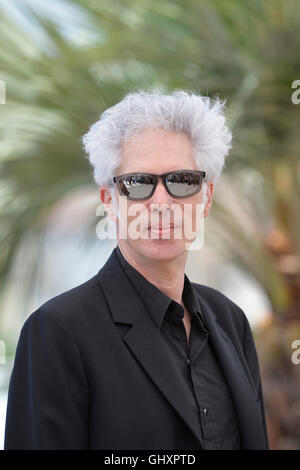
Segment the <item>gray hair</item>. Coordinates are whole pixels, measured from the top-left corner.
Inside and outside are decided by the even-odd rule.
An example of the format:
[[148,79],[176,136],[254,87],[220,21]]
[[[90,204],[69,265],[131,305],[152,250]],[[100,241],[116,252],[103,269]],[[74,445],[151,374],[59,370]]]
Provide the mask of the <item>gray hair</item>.
[[189,91],[177,90],[170,94],[164,94],[158,87],[149,92],[141,90],[127,94],[121,101],[103,112],[98,121],[94,123],[82,138],[83,147],[93,168],[94,179],[97,184],[111,186],[114,170],[121,163],[123,143],[129,138],[148,128],[153,129],[161,128],[170,131],[186,133],[191,140],[194,150],[194,155],[197,168],[207,172],[207,180],[216,183],[220,176],[224,166],[226,157],[231,147],[232,135],[226,124],[224,113],[225,101],[221,101],[218,97],[213,100],[206,96],[202,96]]

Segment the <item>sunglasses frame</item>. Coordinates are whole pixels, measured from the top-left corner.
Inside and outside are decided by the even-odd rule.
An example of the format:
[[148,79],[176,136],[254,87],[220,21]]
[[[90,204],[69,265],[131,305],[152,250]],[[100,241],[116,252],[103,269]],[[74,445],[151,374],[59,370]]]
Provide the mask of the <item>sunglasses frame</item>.
[[[113,182],[117,183],[118,188],[120,195],[127,197],[127,199],[132,200],[145,200],[150,199],[153,195],[156,189],[158,183],[158,179],[161,178],[164,186],[167,192],[172,198],[176,198],[180,199],[190,197],[200,192],[202,187],[203,179],[205,179],[206,173],[205,171],[195,170],[183,169],[181,170],[176,170],[166,173],[160,175],[148,173],[140,172],[136,172],[128,173],[116,176],[113,177]],[[171,193],[168,188],[166,183],[165,178],[175,173],[180,173],[183,172],[187,172],[199,175],[203,177],[199,184],[199,188],[191,194],[184,196],[176,196]],[[142,175],[154,177],[155,181],[151,192],[149,196],[145,198],[132,198],[123,194],[120,185],[120,179],[127,176],[137,176]]]

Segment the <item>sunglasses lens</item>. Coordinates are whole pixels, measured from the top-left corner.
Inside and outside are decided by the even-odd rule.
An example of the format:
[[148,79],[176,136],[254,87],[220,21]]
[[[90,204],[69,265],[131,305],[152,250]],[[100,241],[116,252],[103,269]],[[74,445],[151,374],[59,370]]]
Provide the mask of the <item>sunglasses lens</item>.
[[131,175],[125,176],[119,179],[119,186],[122,194],[126,196],[130,199],[138,200],[141,199],[145,199],[149,197],[153,189],[155,182],[154,178],[149,175],[145,175],[139,174],[141,175]]
[[192,195],[200,191],[203,177],[199,174],[191,172],[179,172],[177,173],[173,173],[169,175],[166,179],[166,184],[170,193],[175,197],[187,197]]

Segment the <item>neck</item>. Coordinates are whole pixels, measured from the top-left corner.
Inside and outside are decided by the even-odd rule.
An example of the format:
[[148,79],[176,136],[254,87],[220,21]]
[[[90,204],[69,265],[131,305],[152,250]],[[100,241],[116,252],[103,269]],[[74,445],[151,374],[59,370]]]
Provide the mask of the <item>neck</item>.
[[184,306],[182,299],[182,295],[184,284],[184,277],[187,254],[185,251],[182,256],[178,258],[165,260],[150,259],[131,249],[131,247],[119,241],[118,245],[122,254],[129,264],[132,266],[152,284],[156,286],[161,291],[173,300]]

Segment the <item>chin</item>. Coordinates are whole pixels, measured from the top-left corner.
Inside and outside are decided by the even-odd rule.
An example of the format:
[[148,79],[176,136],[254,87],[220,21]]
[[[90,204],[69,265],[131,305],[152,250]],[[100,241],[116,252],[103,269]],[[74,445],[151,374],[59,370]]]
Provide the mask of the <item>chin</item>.
[[171,260],[183,254],[185,250],[185,244],[183,240],[161,239],[150,239],[146,240],[140,240],[138,249],[144,257],[151,259],[161,260],[162,261],[167,260]]

